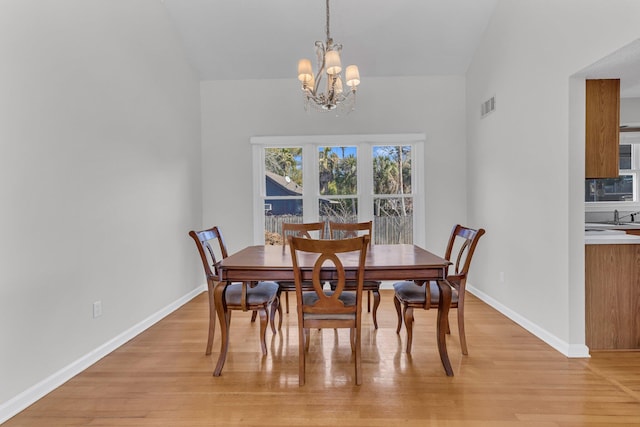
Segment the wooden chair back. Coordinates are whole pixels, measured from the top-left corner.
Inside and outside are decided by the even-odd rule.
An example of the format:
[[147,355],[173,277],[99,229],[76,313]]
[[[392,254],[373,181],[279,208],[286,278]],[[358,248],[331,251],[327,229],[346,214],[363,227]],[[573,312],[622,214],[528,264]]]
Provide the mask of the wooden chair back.
[[[360,314],[366,250],[369,240],[368,235],[350,239],[332,240],[324,240],[301,238],[290,236],[289,243],[291,250],[292,261],[296,286],[296,292],[301,313],[328,314],[338,314],[355,313]],[[352,306],[346,306],[341,299],[342,294],[345,289],[346,278],[344,266],[337,254],[359,251],[358,262],[358,267],[355,278],[348,279],[357,281],[356,296],[356,304]],[[304,276],[299,264],[300,251],[318,255],[314,263],[311,277]],[[323,268],[327,268],[327,263],[329,269],[334,269],[337,276],[335,290],[329,292],[323,288],[326,280],[322,278],[321,272]],[[302,281],[310,279],[313,285],[313,290],[316,294],[317,298],[313,304],[304,304],[303,293]]]
[[458,224],[454,226],[445,253],[445,259],[452,261],[452,270],[453,274],[448,274],[447,278],[453,287],[460,292],[464,292],[464,288],[474,252],[481,236],[485,233],[485,229],[471,229]]
[[372,221],[353,223],[344,223],[329,221],[329,234],[331,239],[336,239],[353,238],[362,235],[368,235],[372,240]]
[[220,230],[216,225],[215,227],[200,231],[190,231],[189,234],[195,242],[203,264],[207,280],[218,280],[217,264],[219,260],[216,254],[222,259],[226,258],[228,255],[225,242]]
[[[282,233],[283,251],[288,245],[288,237],[291,236],[312,239],[316,238],[315,235],[317,231],[317,239],[325,239],[325,222],[314,222],[312,223],[282,223]],[[310,234],[314,232],[314,235]]]
[[282,236],[284,244],[287,244],[288,240],[288,236],[291,235],[297,237],[316,238],[309,233],[318,231],[319,233],[318,239],[324,239],[325,229],[325,222],[314,222],[312,223],[282,223]]

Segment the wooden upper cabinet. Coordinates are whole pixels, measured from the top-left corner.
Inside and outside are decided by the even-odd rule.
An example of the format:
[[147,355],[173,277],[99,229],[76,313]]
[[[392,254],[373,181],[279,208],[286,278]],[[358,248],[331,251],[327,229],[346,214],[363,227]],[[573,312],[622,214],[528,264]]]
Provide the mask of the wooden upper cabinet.
[[619,143],[620,121],[620,79],[594,79],[596,80],[586,80],[586,159],[585,178],[611,178],[619,176]]

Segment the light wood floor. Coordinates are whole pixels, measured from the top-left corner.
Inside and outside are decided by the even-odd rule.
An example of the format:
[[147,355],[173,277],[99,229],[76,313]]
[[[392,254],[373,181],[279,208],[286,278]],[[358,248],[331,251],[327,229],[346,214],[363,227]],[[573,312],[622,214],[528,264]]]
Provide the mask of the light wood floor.
[[286,315],[281,334],[274,336],[268,331],[269,356],[262,358],[257,337],[258,325],[249,323],[249,314],[234,312],[231,329],[230,353],[221,378],[211,376],[219,346],[218,330],[212,356],[204,356],[207,325],[207,295],[203,294],[7,422],[5,426],[280,426],[498,426],[640,426],[640,352],[597,353],[590,359],[568,359],[477,299],[470,297],[467,304],[468,357],[460,355],[454,315],[448,346],[455,377],[445,377],[435,346],[434,312],[417,312],[412,356],[404,353],[405,334],[395,335],[396,318],[391,291],[383,291],[379,315],[380,330],[372,329],[370,315],[365,316],[363,338],[363,386],[355,386],[347,331],[313,331],[305,386],[298,387],[297,330],[295,312]]

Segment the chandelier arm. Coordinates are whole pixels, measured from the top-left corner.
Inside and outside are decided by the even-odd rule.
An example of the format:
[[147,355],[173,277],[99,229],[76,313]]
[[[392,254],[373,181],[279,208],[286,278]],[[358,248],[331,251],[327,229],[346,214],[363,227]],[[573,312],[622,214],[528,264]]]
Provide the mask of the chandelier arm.
[[334,75],[332,76],[328,76],[328,80],[329,84],[327,91],[327,98],[330,103],[335,104],[338,102],[338,96],[336,93],[335,86],[337,78],[338,77]]
[[326,46],[320,41],[316,41],[316,48],[318,52],[317,59],[318,71],[315,77],[315,83],[312,92],[315,98],[317,94],[318,88],[322,79],[323,73],[325,69],[325,60]]
[[320,70],[316,76],[315,81],[315,83],[312,92],[314,96],[317,94],[318,88],[320,85],[321,80],[322,82],[322,70]]
[[325,100],[322,94],[318,96],[309,90],[306,90],[306,98],[309,100],[313,101],[316,105],[321,105],[325,103]]

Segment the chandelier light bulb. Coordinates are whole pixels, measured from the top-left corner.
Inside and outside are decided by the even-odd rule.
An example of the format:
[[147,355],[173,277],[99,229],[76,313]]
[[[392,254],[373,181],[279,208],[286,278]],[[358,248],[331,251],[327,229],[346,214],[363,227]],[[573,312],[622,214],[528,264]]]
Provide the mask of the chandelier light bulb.
[[330,76],[336,75],[340,73],[342,69],[341,64],[340,57],[338,52],[334,50],[328,50],[325,55],[325,67],[327,74],[332,75]]
[[298,63],[298,79],[303,83],[309,83],[313,79],[313,75],[311,61],[308,59],[301,59]]
[[345,76],[347,85],[351,87],[353,89],[360,84],[360,79],[358,67],[355,65],[351,65],[346,68]]

